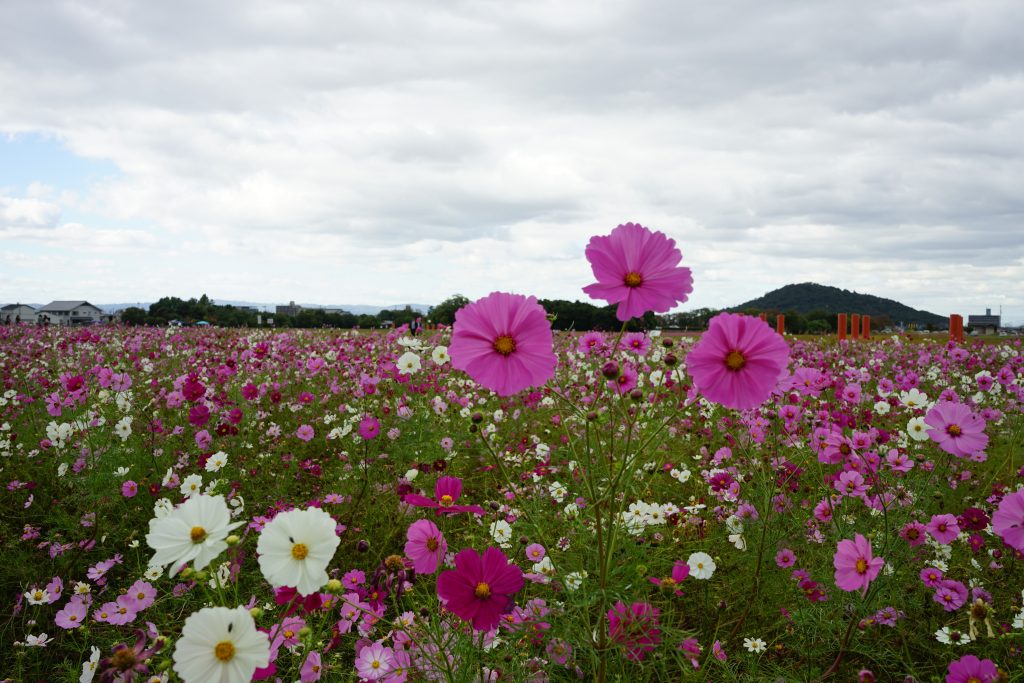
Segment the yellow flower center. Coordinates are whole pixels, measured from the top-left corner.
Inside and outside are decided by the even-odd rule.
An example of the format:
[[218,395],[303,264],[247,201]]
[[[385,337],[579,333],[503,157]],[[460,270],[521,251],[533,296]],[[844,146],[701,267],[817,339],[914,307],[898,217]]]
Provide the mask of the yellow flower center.
[[474,593],[475,597],[482,600],[490,597],[491,593],[490,587],[486,582],[481,582],[477,584]]
[[232,642],[228,641],[221,641],[215,646],[214,653],[216,658],[222,662],[228,662],[235,656],[235,648]]
[[951,436],[956,437],[962,435],[962,430],[960,426],[956,425],[950,425],[947,429],[947,433]]
[[292,557],[297,560],[304,560],[307,556],[309,552],[308,548],[305,544],[301,543],[295,543],[292,548],[291,553]]
[[514,339],[508,335],[501,335],[493,342],[493,349],[503,356],[507,356],[516,350],[516,344]]
[[43,599],[43,591],[37,589],[33,594],[35,600],[40,601]]
[[642,276],[638,273],[633,271],[624,276],[624,284],[629,287],[634,288],[639,286],[642,284],[643,280]]
[[865,574],[868,567],[868,563],[862,558],[858,558],[856,562],[855,569],[858,574]]
[[440,497],[439,504],[442,507],[451,507],[453,504],[453,497],[447,494],[445,494]]
[[127,670],[134,666],[136,662],[136,657],[133,649],[127,647],[123,647],[112,654],[111,661],[112,665],[117,669],[123,671]]
[[734,371],[738,371],[746,365],[746,360],[742,353],[737,350],[733,350],[725,357],[725,364],[728,369]]
[[373,660],[371,663],[371,667],[374,669],[378,669],[381,665],[380,661],[378,660]]
[[425,544],[428,550],[432,551],[436,551],[438,547],[438,543],[436,539],[432,537],[427,539]]
[[201,526],[196,526],[191,529],[190,533],[190,537],[193,543],[196,544],[202,543],[207,537],[208,535],[205,529]]

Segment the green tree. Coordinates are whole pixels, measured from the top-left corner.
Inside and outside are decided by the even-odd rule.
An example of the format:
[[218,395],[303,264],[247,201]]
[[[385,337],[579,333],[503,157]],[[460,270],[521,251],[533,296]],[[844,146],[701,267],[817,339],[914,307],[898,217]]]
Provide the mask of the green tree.
[[121,314],[121,320],[124,324],[131,325],[142,325],[147,324],[148,320],[147,312],[143,309],[138,307],[127,307]]
[[462,294],[455,294],[430,309],[427,316],[430,322],[451,325],[455,322],[455,313],[464,306],[470,303],[470,300]]

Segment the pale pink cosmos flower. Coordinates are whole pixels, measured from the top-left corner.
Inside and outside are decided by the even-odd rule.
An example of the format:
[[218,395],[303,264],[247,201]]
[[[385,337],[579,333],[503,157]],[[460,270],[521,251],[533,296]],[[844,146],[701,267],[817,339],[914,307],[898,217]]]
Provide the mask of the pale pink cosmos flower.
[[404,548],[405,555],[413,561],[413,567],[417,574],[430,574],[436,571],[442,559],[447,552],[447,543],[439,528],[429,520],[422,519],[413,523],[407,530],[407,542]]
[[959,536],[960,530],[956,516],[947,513],[934,515],[926,526],[927,531],[939,544],[948,545]]
[[1024,552],[1024,491],[1018,491],[1004,497],[992,517],[992,529],[1008,546],[1020,552]]

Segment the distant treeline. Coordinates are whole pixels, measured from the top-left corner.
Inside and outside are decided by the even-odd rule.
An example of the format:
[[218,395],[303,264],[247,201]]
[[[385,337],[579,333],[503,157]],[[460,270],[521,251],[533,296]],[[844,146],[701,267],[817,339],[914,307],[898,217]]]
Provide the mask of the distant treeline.
[[[452,325],[456,311],[469,302],[469,298],[458,294],[450,297],[424,314],[409,307],[397,310],[383,310],[376,314],[328,313],[321,309],[304,309],[293,316],[265,312],[259,313],[229,305],[216,305],[204,294],[201,298],[184,300],[176,297],[165,297],[152,304],[148,310],[136,307],[125,309],[121,315],[122,322],[131,325],[166,325],[175,320],[189,325],[201,321],[224,327],[256,327],[259,314],[264,326],[271,317],[275,327],[292,328],[376,328],[406,325],[419,316],[424,322]],[[615,306],[599,306],[579,301],[542,299],[538,302],[545,308],[555,330],[617,330],[622,326],[615,315]],[[720,309],[702,308],[691,311],[661,315],[648,314],[630,322],[630,330],[667,329],[698,331],[706,329],[711,318],[720,313]],[[823,334],[836,330],[837,315],[822,310],[804,314],[790,310],[784,311],[786,331],[792,334]],[[892,325],[892,320],[884,315],[872,318],[871,327],[876,330]],[[774,326],[776,310],[767,311],[769,324]],[[762,311],[751,309],[743,311],[754,316]]]

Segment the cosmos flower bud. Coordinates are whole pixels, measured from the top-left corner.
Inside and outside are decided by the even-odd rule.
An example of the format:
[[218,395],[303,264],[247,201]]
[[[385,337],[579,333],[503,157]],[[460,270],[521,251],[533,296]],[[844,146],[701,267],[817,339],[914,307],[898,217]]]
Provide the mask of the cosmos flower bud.
[[618,377],[620,370],[619,364],[611,359],[602,365],[601,371],[603,376],[608,379],[614,379]]

